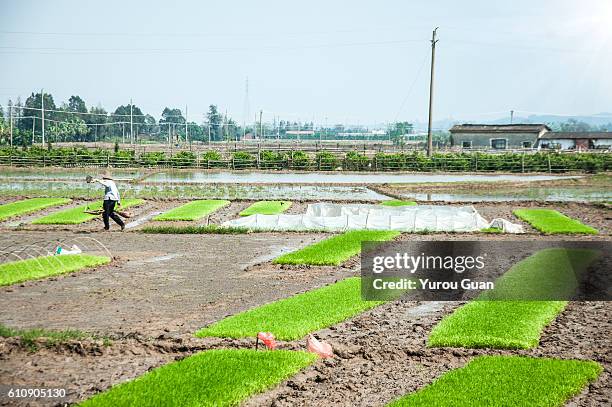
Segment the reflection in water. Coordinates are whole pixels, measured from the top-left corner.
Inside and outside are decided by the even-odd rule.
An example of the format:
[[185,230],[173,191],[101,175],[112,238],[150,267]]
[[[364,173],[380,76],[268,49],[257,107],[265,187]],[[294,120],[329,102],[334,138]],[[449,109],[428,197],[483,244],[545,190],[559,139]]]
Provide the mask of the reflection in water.
[[612,201],[612,191],[608,190],[592,188],[569,187],[565,188],[540,188],[520,189],[515,191],[499,190],[488,190],[481,193],[408,193],[402,195],[402,198],[421,201],[471,202],[492,202],[515,201],[542,201],[565,202],[589,202]]
[[[305,185],[259,185],[209,184],[205,185],[165,184],[148,185],[124,183],[117,183],[124,197],[157,198],[178,198],[191,199],[200,198],[223,199],[283,199],[340,201],[351,200],[366,200],[370,201],[388,199],[388,197],[363,186],[327,186]],[[98,186],[79,182],[59,181],[10,181],[0,183],[0,195],[17,195],[63,197],[101,197],[101,191]]]
[[351,184],[414,183],[447,182],[492,181],[536,181],[553,180],[579,177],[573,176],[535,175],[507,175],[455,174],[435,174],[361,173],[329,172],[282,173],[266,172],[236,172],[226,171],[218,172],[196,171],[168,171],[153,174],[145,178],[145,182],[168,183],[263,183],[314,184]]
[[[84,180],[87,175],[95,176],[101,174],[104,169],[100,168],[85,169],[81,168],[72,170],[68,169],[56,170],[58,169],[47,169],[43,168],[37,169],[23,169],[0,167],[0,179],[3,180],[55,180]],[[114,178],[125,180],[134,180],[146,174],[138,170],[112,169],[111,172]]]

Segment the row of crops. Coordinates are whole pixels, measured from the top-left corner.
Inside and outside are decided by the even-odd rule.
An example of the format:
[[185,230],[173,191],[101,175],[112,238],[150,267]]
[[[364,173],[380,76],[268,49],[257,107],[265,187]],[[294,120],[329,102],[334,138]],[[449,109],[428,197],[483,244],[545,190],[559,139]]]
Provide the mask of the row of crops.
[[[160,367],[136,379],[119,384],[84,401],[81,406],[147,405],[184,405],[191,404],[228,406],[237,404],[280,383],[316,361],[315,353],[275,349],[276,343],[265,343],[270,350],[261,352],[255,348],[206,350]],[[387,406],[429,405],[452,406],[493,405],[542,405],[559,406],[581,392],[603,372],[602,366],[594,361],[574,359],[560,359],[513,355],[479,355],[461,368],[450,370],[426,386],[409,392],[390,402]],[[361,296],[362,279],[350,277],[332,284],[259,306],[220,320],[197,331],[196,337],[239,338],[254,338],[264,334],[288,341],[298,340],[311,333],[336,324],[384,303],[384,301],[365,301]],[[488,301],[470,301],[441,320],[429,334],[427,345],[433,347],[480,349],[531,349],[537,347],[544,330],[567,305],[566,301]],[[499,279],[501,292],[530,289],[543,273],[553,282],[566,273],[573,279],[574,268],[568,264],[580,264],[585,268],[597,255],[590,251],[549,249],[540,251],[516,264]],[[111,258],[79,254],[36,258],[0,265],[3,274],[13,277],[7,284],[58,275],[106,264]],[[172,390],[181,388],[178,397]],[[551,268],[548,263],[560,266]],[[380,237],[387,240],[392,236]]]
[[185,151],[169,154],[162,152],[146,152],[138,154],[134,151],[122,150],[113,152],[101,149],[90,150],[81,148],[55,148],[47,149],[33,147],[28,149],[14,148],[0,149],[0,165],[31,166],[53,166],[74,167],[87,166],[201,168],[281,170],[285,169],[300,170],[399,171],[419,171],[423,172],[442,171],[475,172],[493,172],[497,171],[522,173],[531,172],[561,173],[571,171],[595,172],[608,171],[612,168],[612,153],[563,153],[555,152],[509,153],[494,154],[481,152],[463,153],[438,153],[428,157],[421,152],[399,153],[378,153],[372,157],[358,152],[349,152],[341,155],[326,151],[311,153],[302,151],[280,152],[265,150],[255,153],[240,151],[224,154],[213,150],[200,153]]
[[[244,339],[239,348],[205,350],[157,368],[137,378],[114,386],[84,401],[82,406],[153,405],[236,405],[259,393],[275,386],[316,362],[317,356],[332,357],[312,350],[307,343],[308,352],[276,349],[276,344],[265,343],[266,352],[251,348],[252,340],[263,335],[285,341],[302,341],[308,335],[354,317],[367,310],[382,305],[386,301],[367,301],[362,297],[361,286],[365,281],[357,277],[350,277],[331,284],[258,306],[217,321],[198,330],[194,336],[227,339]],[[492,300],[497,296],[527,292],[536,287],[535,291],[569,293],[575,286],[575,272],[585,268],[599,256],[595,251],[553,248],[537,251],[529,257],[513,265],[497,282],[490,296],[468,302],[444,317],[428,335],[427,346],[437,348],[493,349],[505,350],[537,348],[547,326],[563,311],[568,301],[528,301]],[[431,383],[395,398],[386,406],[431,405],[471,406],[476,405],[562,405],[598,378],[604,369],[597,361],[547,358],[513,354],[497,355],[481,354],[472,359],[462,367],[450,370]],[[272,263],[288,265],[340,265],[361,252],[362,241],[391,241],[399,232],[356,230],[333,236],[276,258]],[[78,271],[107,264],[112,260],[108,257],[81,254],[28,259],[0,265],[0,285],[9,285]],[[230,203],[226,201],[193,201],[164,213],[166,220],[194,220]],[[575,227],[577,222],[554,211],[535,209],[520,213],[529,223],[541,225],[542,231],[551,226]],[[52,205],[39,199],[16,202],[4,206],[11,215]],[[258,202],[239,214],[281,212],[289,205],[279,202]]]

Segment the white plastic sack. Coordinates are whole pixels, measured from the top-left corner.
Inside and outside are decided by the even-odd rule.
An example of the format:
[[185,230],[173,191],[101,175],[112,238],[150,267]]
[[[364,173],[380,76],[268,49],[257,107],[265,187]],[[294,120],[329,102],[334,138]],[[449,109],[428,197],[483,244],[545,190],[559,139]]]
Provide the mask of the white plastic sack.
[[[378,205],[317,203],[308,205],[306,213],[293,215],[282,214],[278,215],[253,215],[224,222],[222,226],[241,227],[257,230],[298,231],[314,230],[335,231],[358,229],[385,230],[394,230],[410,232],[426,231],[445,232],[470,232],[475,231],[492,226],[471,206],[458,207],[454,206],[425,205],[394,207],[386,207]],[[522,233],[522,228],[507,221],[496,219],[502,226],[504,231],[511,233]]]
[[520,233],[524,233],[523,225],[512,223],[505,219],[499,218],[494,218],[489,225],[489,228],[496,228],[501,230],[506,233],[513,233],[515,234]]
[[82,253],[82,250],[76,245],[72,245],[70,249],[66,249],[61,247],[62,246],[57,246],[56,250],[54,254],[57,255],[63,255],[78,254]]

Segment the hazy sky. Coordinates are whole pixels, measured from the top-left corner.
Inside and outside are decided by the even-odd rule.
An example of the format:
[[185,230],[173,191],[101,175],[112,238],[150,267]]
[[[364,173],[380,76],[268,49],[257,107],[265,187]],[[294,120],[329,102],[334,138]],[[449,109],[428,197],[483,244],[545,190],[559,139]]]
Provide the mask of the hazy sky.
[[245,78],[249,78],[249,121],[259,109],[264,109],[264,121],[275,115],[285,119],[359,123],[374,123],[398,120],[427,120],[431,29],[439,25],[436,61],[435,117],[476,120],[500,117],[511,109],[532,113],[585,114],[612,111],[612,0],[527,0],[501,1],[484,0],[390,1],[208,1],[34,1],[0,0],[0,103],[5,106],[8,98],[20,95],[24,100],[33,90],[43,88],[53,94],[57,104],[75,93],[83,97],[88,105],[101,103],[106,109],[133,102],[158,118],[164,106],[189,108],[189,119],[200,121],[209,104],[214,103],[241,122],[245,108]]

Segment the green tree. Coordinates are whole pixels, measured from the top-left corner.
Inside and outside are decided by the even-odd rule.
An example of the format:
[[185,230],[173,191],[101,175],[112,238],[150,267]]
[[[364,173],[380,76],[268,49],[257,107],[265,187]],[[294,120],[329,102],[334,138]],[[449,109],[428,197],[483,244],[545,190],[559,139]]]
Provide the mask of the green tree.
[[88,111],[86,105],[84,101],[81,97],[77,95],[74,95],[69,98],[66,110],[70,112],[87,113]]
[[85,116],[85,122],[90,125],[89,139],[93,141],[98,141],[106,139],[110,135],[109,129],[105,125],[108,121],[107,111],[100,105],[94,107],[90,107],[89,114]]
[[129,104],[125,105],[121,105],[116,108],[111,118],[111,123],[122,123],[112,126],[114,135],[123,135],[124,128],[125,130],[126,137],[129,137],[130,126],[129,124],[131,119],[133,124],[140,126],[145,123],[145,116],[138,106]]
[[389,136],[392,142],[397,145],[403,144],[406,140],[408,135],[413,132],[413,124],[408,122],[396,122],[391,127]]
[[160,130],[166,132],[166,133],[170,132],[172,136],[172,140],[179,139],[184,136],[184,128],[185,120],[180,109],[172,108],[165,107],[159,120]]
[[62,141],[84,141],[85,136],[90,132],[84,120],[76,116],[72,116],[62,121],[50,124],[48,131],[49,131],[49,142],[52,135],[55,142]]
[[[19,120],[18,127],[22,130],[27,130],[31,131],[33,122],[34,120],[34,130],[37,134],[42,132],[42,103],[41,92],[37,93],[33,93],[27,98],[24,106],[22,112],[23,119]],[[45,119],[53,120],[57,120],[59,115],[53,110],[57,110],[53,97],[51,94],[44,92],[44,104],[45,110],[50,110],[45,112]]]
[[208,111],[207,116],[208,126],[210,126],[210,133],[212,141],[218,141],[222,140],[222,118],[218,111],[217,106],[211,104]]
[[206,129],[194,122],[189,122],[188,124],[189,136],[189,140],[192,141],[202,141],[207,140],[207,129]]
[[9,144],[10,142],[10,130],[8,125],[8,121],[5,120],[5,116],[3,107],[0,104],[0,145]]

